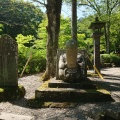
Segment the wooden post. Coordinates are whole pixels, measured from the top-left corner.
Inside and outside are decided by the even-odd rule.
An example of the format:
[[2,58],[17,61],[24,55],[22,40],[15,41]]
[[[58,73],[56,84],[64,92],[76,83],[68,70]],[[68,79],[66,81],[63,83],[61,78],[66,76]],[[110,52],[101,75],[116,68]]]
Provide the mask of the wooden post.
[[77,40],[77,0],[72,0],[72,31],[71,29],[72,38],[73,40]]

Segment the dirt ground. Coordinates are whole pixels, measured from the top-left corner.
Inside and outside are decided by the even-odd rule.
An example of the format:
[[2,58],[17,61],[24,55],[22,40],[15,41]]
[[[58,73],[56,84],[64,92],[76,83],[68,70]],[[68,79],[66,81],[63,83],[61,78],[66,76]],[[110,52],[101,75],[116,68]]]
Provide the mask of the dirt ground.
[[[26,93],[25,97],[20,100],[9,102],[1,102],[0,105],[0,113],[2,112],[16,114],[21,115],[25,115],[34,117],[34,120],[98,120],[100,115],[105,113],[108,114],[116,119],[119,119],[120,117],[120,68],[105,68],[100,70],[102,74],[104,79],[103,80],[98,76],[94,76],[88,77],[92,80],[104,88],[111,92],[111,94],[115,102],[109,103],[110,102],[88,103],[79,103],[75,106],[72,108],[40,108],[36,109],[28,107],[27,104],[28,99],[29,99],[35,95],[35,91],[38,87],[42,85],[43,82],[40,79],[40,75],[42,74],[38,74],[27,76],[25,76],[21,78],[19,78],[18,82],[25,87],[26,91]],[[88,72],[93,73],[93,70],[88,70]]]

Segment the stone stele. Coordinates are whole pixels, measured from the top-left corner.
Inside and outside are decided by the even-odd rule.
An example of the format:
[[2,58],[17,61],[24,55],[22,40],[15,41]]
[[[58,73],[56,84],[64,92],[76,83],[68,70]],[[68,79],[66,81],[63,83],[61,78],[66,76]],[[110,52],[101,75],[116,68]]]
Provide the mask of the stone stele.
[[18,86],[18,78],[17,75],[18,77],[17,73],[18,75],[17,66],[18,50],[18,46],[15,40],[13,40],[10,36],[6,35],[2,35],[4,36],[0,36],[0,87],[14,87]]

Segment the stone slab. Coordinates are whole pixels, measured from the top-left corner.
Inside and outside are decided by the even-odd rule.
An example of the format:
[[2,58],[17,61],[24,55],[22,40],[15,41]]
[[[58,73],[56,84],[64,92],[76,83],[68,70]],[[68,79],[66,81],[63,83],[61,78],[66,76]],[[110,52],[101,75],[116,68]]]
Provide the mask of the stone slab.
[[0,120],[34,120],[34,117],[31,116],[19,115],[9,113],[1,112],[0,115]]
[[38,100],[46,102],[110,102],[114,101],[111,96],[109,92],[107,90],[103,89],[95,90],[97,89],[82,89],[66,88],[41,88],[40,90],[40,88],[36,90],[35,93],[35,98]]
[[87,81],[79,83],[68,83],[61,80],[51,79],[49,83],[48,82],[48,87],[53,88],[70,88],[83,89],[97,89],[98,87],[97,88],[96,84],[91,83],[93,82]]
[[13,40],[10,36],[6,35],[2,35],[0,38],[0,87],[17,87],[18,85],[18,69],[17,71],[18,67],[18,46],[15,40]]

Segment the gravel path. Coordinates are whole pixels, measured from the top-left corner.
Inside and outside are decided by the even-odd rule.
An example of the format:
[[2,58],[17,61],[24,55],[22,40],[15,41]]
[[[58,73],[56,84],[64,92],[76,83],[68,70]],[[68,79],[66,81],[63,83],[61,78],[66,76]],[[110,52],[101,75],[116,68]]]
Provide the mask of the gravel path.
[[[20,78],[19,80],[19,84],[23,85],[25,88],[27,93],[26,93],[25,97],[20,100],[11,102],[1,102],[0,105],[0,112],[12,113],[14,114],[23,115],[34,116],[34,120],[97,120],[99,115],[100,114],[106,112],[107,112],[118,118],[117,114],[119,111],[119,118],[120,116],[120,68],[104,68],[106,69],[102,69],[101,72],[103,74],[104,80],[103,82],[99,77],[90,77],[90,79],[105,88],[111,92],[112,96],[116,101],[117,102],[109,103],[86,103],[87,104],[80,103],[75,106],[76,107],[70,108],[45,108],[33,109],[28,107],[27,104],[27,100],[35,95],[35,93],[34,93],[37,87],[38,88],[42,83],[43,82],[39,80],[41,74],[32,75]],[[90,71],[88,72],[92,72],[94,71]]]

